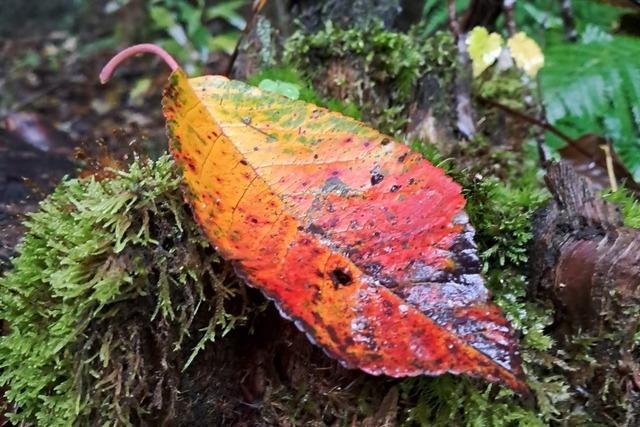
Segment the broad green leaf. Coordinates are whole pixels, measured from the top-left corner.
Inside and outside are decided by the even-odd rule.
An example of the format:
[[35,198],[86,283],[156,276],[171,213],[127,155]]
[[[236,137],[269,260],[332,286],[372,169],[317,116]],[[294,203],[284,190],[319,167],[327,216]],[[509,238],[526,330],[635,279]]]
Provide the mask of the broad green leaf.
[[238,8],[245,4],[245,1],[241,0],[234,0],[230,1],[226,1],[208,8],[205,13],[205,18],[208,20],[219,18],[223,19],[233,26],[241,30],[246,26],[246,21],[241,15],[236,12]]
[[543,97],[549,121],[572,135],[591,133],[604,135],[612,139],[615,149],[636,178],[640,178],[640,46],[635,38],[616,36],[610,41],[592,41],[587,44],[581,43],[565,43],[549,47],[545,52],[545,68],[539,73]]
[[149,13],[155,25],[161,28],[166,29],[176,25],[176,17],[172,12],[165,8],[161,6],[153,6],[149,8]]

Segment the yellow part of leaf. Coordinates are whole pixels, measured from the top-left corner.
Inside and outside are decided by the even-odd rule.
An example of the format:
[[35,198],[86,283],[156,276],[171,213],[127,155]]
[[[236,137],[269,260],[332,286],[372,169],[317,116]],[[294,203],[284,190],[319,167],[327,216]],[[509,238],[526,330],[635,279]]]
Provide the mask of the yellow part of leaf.
[[503,43],[503,39],[498,33],[488,33],[486,28],[479,26],[472,29],[467,38],[466,42],[469,54],[472,61],[473,71],[473,76],[477,77],[485,70],[494,63],[500,54]]
[[523,32],[519,32],[510,38],[507,43],[511,53],[511,55],[518,67],[531,77],[535,77],[544,64],[544,56],[540,48],[537,43]]

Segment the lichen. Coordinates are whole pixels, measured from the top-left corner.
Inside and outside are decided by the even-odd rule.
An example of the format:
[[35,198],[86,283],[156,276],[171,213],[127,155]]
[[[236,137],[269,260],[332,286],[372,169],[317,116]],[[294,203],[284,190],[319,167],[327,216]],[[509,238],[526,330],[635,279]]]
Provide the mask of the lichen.
[[202,236],[182,198],[179,179],[168,156],[155,162],[138,160],[126,171],[114,171],[116,177],[99,181],[94,178],[65,180],[27,221],[28,231],[13,262],[13,269],[0,279],[0,304],[4,319],[10,325],[8,334],[0,338],[0,365],[4,368],[0,378],[12,409],[11,422],[42,425],[136,424],[143,421],[160,424],[175,417],[181,390],[180,373],[199,352],[206,341],[223,335],[243,319],[239,311],[232,312],[230,304],[239,290],[235,277]]

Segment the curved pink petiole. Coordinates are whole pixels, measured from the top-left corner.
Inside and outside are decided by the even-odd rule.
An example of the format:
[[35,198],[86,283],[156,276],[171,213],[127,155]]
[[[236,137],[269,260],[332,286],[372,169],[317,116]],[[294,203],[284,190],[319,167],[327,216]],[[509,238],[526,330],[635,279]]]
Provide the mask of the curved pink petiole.
[[99,76],[102,84],[106,83],[110,78],[117,67],[124,61],[130,57],[140,53],[152,53],[162,58],[172,71],[174,71],[179,68],[179,65],[171,55],[159,46],[152,44],[139,44],[126,48],[113,57],[102,69]]

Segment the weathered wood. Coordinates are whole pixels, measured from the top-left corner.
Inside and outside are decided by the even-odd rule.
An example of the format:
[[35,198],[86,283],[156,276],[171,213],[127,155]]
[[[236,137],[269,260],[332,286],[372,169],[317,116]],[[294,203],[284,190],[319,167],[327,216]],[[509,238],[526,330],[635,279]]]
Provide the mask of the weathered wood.
[[535,221],[531,261],[531,282],[537,297],[551,301],[555,307],[555,322],[552,330],[563,352],[557,356],[571,361],[571,368],[564,371],[576,400],[589,412],[608,424],[611,420],[625,420],[618,425],[635,426],[640,422],[640,366],[634,337],[640,321],[640,229],[624,227],[618,209],[598,196],[585,178],[579,176],[567,162],[549,166],[546,183],[554,198]]
[[537,294],[551,297],[557,308],[558,320],[564,332],[591,331],[600,335],[616,324],[627,329],[632,336],[635,331],[638,319],[629,319],[625,308],[632,308],[640,304],[640,230],[623,226],[620,214],[616,206],[601,199],[594,191],[588,181],[578,175],[568,163],[561,162],[550,166],[546,178],[547,185],[554,197],[536,223],[531,267]]

